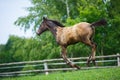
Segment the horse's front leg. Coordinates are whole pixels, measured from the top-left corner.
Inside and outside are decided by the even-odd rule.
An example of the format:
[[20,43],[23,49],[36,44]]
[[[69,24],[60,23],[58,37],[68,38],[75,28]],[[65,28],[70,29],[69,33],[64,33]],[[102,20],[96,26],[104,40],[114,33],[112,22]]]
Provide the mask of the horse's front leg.
[[62,57],[66,63],[70,66],[74,68],[80,69],[80,67],[74,64],[68,59],[66,55],[67,53],[66,48],[68,47],[62,46],[61,45],[62,52],[61,50],[62,54],[61,52]]

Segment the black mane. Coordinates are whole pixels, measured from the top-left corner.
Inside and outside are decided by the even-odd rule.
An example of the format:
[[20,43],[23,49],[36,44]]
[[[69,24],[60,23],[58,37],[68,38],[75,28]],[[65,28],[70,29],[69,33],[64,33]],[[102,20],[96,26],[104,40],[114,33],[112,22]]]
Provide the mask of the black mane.
[[55,20],[48,20],[51,21],[55,24],[61,27],[66,27],[64,25],[59,22]]

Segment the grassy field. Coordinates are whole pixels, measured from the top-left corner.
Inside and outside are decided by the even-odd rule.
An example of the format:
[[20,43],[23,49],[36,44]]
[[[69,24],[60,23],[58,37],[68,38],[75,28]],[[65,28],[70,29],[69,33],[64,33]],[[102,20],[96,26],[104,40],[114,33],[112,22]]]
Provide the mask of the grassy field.
[[99,69],[85,70],[74,71],[66,72],[62,72],[52,73],[46,76],[47,75],[42,75],[30,76],[16,77],[2,78],[0,80],[120,80],[120,67],[115,67],[117,68],[111,68]]

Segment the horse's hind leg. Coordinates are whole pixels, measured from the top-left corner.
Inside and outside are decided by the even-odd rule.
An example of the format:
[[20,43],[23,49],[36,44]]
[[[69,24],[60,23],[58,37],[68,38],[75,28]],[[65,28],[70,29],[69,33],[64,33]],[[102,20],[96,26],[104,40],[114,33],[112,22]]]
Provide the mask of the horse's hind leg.
[[67,58],[66,53],[67,55],[66,47],[62,46],[61,45],[62,50],[62,54],[61,54],[65,62],[70,66],[74,68],[80,69],[80,67],[74,64]]
[[90,55],[88,60],[87,63],[89,67],[90,61],[92,61],[94,65],[96,65],[95,58],[96,53],[96,49],[97,45],[93,42],[91,42],[90,45],[92,49],[91,55]]
[[89,39],[85,39],[83,42],[92,48],[92,51],[87,61],[87,66],[89,66],[91,61],[92,61],[94,65],[96,65],[95,61],[96,49],[96,44],[90,40]]

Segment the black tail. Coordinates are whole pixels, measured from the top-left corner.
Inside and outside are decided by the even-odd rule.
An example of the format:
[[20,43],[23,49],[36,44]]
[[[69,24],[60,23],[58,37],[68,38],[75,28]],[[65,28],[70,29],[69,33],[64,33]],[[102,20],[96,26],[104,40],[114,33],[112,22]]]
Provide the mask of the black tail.
[[91,23],[91,26],[100,26],[108,24],[106,23],[108,22],[104,19],[102,19],[96,22]]

